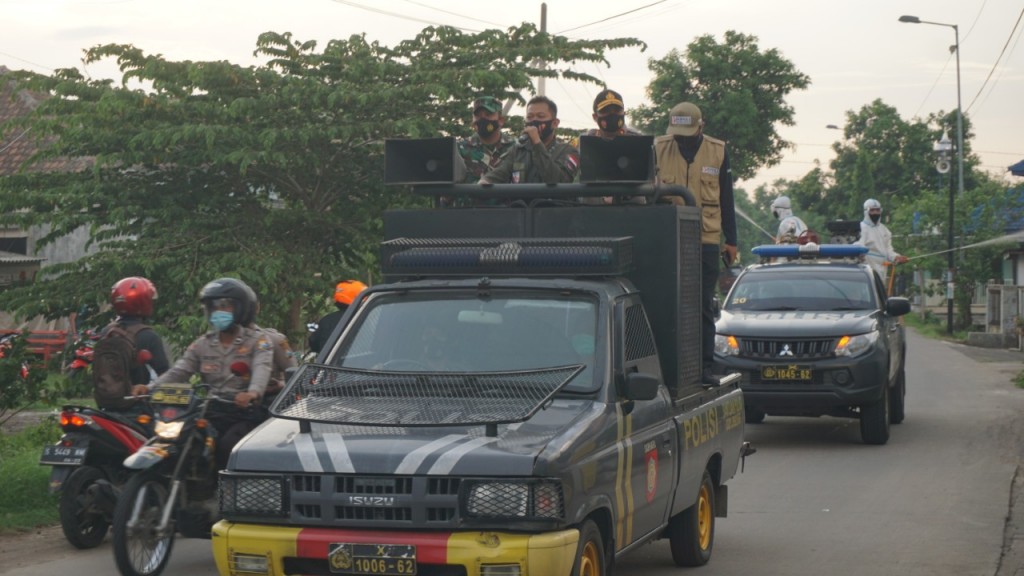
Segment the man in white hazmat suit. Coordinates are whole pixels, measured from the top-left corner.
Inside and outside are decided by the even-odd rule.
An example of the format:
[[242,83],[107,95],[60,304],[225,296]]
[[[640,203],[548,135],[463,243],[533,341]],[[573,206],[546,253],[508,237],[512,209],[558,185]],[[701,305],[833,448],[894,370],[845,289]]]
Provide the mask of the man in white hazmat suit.
[[887,280],[888,267],[884,263],[900,264],[907,262],[908,258],[898,253],[893,249],[890,230],[881,221],[882,206],[876,199],[867,199],[863,205],[864,218],[860,224],[860,238],[855,244],[866,246],[868,250],[866,261],[876,270],[883,281]]
[[807,226],[802,219],[794,215],[791,206],[791,202],[788,196],[779,196],[772,202],[771,206],[772,214],[779,222],[778,233],[776,237],[776,243],[791,243],[795,242],[803,232],[807,230]]

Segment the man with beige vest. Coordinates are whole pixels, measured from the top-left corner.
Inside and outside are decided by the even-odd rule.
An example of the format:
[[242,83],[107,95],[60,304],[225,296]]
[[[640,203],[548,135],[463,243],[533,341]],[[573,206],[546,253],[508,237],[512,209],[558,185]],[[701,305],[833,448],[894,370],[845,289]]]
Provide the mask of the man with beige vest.
[[[712,375],[715,329],[714,298],[721,258],[728,267],[737,259],[737,237],[732,175],[724,142],[703,134],[703,121],[700,109],[694,103],[682,102],[671,109],[667,134],[654,140],[659,184],[685,186],[691,191],[701,212],[701,292],[702,314],[701,333],[702,383],[715,386],[719,380]],[[682,203],[682,198],[670,197],[673,202]],[[720,246],[724,234],[724,247]]]

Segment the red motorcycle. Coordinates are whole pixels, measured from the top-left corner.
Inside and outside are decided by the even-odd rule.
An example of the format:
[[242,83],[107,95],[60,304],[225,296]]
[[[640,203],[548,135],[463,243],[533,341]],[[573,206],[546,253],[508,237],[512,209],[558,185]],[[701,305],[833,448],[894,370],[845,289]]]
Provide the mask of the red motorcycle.
[[65,368],[69,376],[73,378],[86,372],[91,365],[93,360],[93,348],[95,343],[99,338],[99,334],[96,330],[86,329],[72,345],[74,348],[72,361]]
[[39,464],[53,466],[49,486],[51,494],[61,490],[59,510],[62,528],[66,539],[77,548],[83,549],[96,547],[102,542],[112,522],[117,498],[132,472],[123,465],[125,458],[134,453],[152,434],[150,427],[151,417],[144,415],[135,420],[130,416],[82,406],[63,406],[59,421],[64,433],[58,442],[44,447]]
[[[15,344],[15,340],[21,335],[16,332],[11,332],[0,336],[0,358],[4,358],[13,348]],[[29,375],[29,368],[26,362],[22,362],[20,370],[20,375],[22,379],[27,379]]]

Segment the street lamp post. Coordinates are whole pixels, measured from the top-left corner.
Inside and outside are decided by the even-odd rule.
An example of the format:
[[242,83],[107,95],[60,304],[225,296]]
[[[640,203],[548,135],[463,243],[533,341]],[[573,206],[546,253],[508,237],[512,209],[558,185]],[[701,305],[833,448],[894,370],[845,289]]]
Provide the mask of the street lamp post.
[[[957,25],[920,20],[917,16],[903,15],[898,20],[903,23],[928,24],[949,27],[953,28],[955,35],[955,45],[950,49],[955,51],[956,57],[957,79],[957,148],[958,180],[957,193],[961,198],[964,192],[963,173],[963,139],[960,71],[959,34]],[[947,282],[947,332],[953,334],[953,292],[954,288],[953,275],[955,263],[953,251],[954,195],[951,187],[949,201],[948,216],[949,228],[947,238],[948,259]]]

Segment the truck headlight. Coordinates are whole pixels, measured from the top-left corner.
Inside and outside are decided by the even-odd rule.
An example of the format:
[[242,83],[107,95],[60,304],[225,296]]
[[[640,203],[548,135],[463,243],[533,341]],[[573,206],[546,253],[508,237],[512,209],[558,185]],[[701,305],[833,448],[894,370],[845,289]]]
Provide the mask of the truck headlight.
[[168,440],[173,440],[178,438],[184,426],[184,421],[167,422],[157,421],[154,430],[156,435],[161,438]]
[[724,356],[735,356],[739,354],[739,347],[737,339],[732,335],[715,334],[715,341],[714,352],[719,355]]
[[835,352],[836,356],[845,357],[853,357],[861,354],[867,351],[877,342],[879,335],[878,331],[874,331],[869,333],[852,336],[842,336],[836,346]]
[[481,482],[470,486],[466,503],[467,516],[494,518],[542,518],[559,519],[564,516],[564,505],[561,484],[551,481],[538,481],[534,482]]
[[285,483],[283,476],[262,476],[230,475],[223,472],[220,477],[220,508],[222,513],[237,516],[241,515],[254,516],[283,516],[287,515]]

